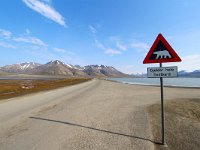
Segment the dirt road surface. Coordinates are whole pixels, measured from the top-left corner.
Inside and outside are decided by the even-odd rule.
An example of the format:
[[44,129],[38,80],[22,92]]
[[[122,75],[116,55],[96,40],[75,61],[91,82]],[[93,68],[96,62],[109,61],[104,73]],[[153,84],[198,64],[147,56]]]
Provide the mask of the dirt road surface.
[[[160,100],[160,91],[159,87],[144,86],[134,85],[130,85],[95,79],[91,81],[77,85],[75,85],[50,91],[37,93],[2,101],[0,103],[0,149],[3,150],[90,150],[149,150],[154,149],[154,143],[160,141],[153,141],[150,125],[145,107]],[[165,99],[168,100],[186,98],[193,98],[200,97],[199,89],[173,88],[165,88]]]

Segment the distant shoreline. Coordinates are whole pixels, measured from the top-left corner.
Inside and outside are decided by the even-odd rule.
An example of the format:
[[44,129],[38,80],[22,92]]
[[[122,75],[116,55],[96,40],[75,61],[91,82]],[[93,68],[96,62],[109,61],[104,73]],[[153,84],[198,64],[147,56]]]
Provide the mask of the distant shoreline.
[[[113,80],[113,78],[106,78],[105,80],[107,81],[116,82],[124,84],[132,85],[147,86],[160,87],[160,85],[159,84],[155,84],[141,83],[127,82],[123,81]],[[164,87],[173,88],[185,88],[196,89],[200,89],[200,86],[187,86],[173,85],[164,85]],[[147,79],[149,78],[144,78]]]

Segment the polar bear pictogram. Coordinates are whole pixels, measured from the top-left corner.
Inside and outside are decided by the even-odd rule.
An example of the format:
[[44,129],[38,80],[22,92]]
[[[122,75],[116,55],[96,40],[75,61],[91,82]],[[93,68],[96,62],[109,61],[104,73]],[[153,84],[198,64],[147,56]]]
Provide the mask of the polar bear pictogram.
[[167,50],[160,50],[162,51],[157,51],[152,54],[156,54],[157,55],[155,59],[159,59],[160,57],[160,59],[164,58],[168,58],[166,57],[171,58],[171,56]]

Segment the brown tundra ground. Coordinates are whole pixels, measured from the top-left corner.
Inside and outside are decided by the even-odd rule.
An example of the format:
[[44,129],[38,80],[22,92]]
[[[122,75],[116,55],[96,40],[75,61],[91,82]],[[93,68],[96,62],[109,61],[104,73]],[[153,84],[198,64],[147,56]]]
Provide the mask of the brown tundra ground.
[[[200,123],[199,119],[200,101],[200,93],[198,88],[174,88],[164,87],[165,96],[166,136],[166,140],[168,147],[166,148],[159,144],[161,142],[160,116],[160,87],[150,86],[130,85],[102,80],[94,79],[83,83],[51,90],[39,92],[2,100],[0,102],[0,150],[41,150],[45,149],[52,150],[111,150],[151,150],[155,149],[186,150],[199,150],[200,144]],[[56,82],[61,81],[37,81],[37,84],[23,83],[17,84],[24,90],[32,89],[41,84],[42,89],[49,87],[54,87]],[[43,85],[44,82],[49,83]]]
[[84,82],[89,80],[91,79],[85,78],[68,78],[64,79],[48,79],[44,80],[40,79],[26,79],[4,80],[0,80],[0,100],[3,99],[14,97],[18,96],[32,93],[42,91],[53,89],[66,86],[72,85]]

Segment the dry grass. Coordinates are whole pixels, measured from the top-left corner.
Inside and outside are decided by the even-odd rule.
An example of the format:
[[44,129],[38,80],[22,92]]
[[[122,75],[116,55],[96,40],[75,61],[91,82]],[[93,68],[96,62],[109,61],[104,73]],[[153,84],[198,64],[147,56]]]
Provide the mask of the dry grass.
[[[165,148],[164,147],[160,145],[156,145],[156,150],[168,149],[173,150],[199,150],[200,148],[200,99],[193,99],[189,100],[183,99],[184,100],[168,101],[165,104],[165,126],[166,142],[168,146],[169,147]],[[151,119],[152,129],[154,140],[158,142],[161,142],[161,129],[160,108],[160,104],[155,104],[148,107],[148,111],[150,115]]]
[[35,92],[47,90],[53,89],[66,86],[72,85],[84,82],[89,80],[91,79],[83,78],[72,78],[70,79],[63,79],[45,80],[0,80],[0,100],[14,97]]

